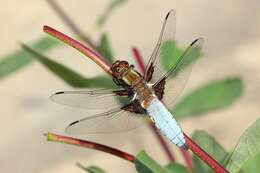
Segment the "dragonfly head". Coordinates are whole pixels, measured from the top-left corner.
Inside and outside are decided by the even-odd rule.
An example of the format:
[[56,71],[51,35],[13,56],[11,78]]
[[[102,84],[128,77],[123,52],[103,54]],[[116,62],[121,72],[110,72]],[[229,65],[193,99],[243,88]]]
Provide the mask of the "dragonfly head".
[[111,68],[113,77],[119,79],[123,77],[126,73],[127,72],[129,71],[131,67],[127,61],[118,61],[120,60],[116,61],[113,63]]

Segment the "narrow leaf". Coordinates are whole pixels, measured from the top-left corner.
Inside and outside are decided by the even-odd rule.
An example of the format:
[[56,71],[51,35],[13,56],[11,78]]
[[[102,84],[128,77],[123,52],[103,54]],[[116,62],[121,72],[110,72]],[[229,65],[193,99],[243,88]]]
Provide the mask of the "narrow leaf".
[[207,84],[193,91],[177,103],[173,109],[172,108],[172,112],[178,119],[186,117],[198,115],[207,112],[218,109],[224,108],[231,105],[233,103],[241,96],[243,87],[241,79],[237,77],[232,77],[234,78],[229,78],[227,79],[214,81]]
[[167,164],[166,169],[167,169],[169,173],[190,173],[190,171],[184,166],[180,164],[176,163],[172,163],[168,165]]
[[80,168],[84,170],[85,172],[92,173],[105,173],[105,171],[99,167],[95,166],[91,166],[87,167],[84,166],[79,163],[75,164]]
[[168,172],[166,168],[165,168],[160,165],[149,156],[143,151],[141,151],[136,157],[135,163],[136,169],[138,173],[166,173]]
[[107,34],[103,33],[101,36],[99,44],[97,48],[97,51],[108,61],[106,62],[112,63],[114,62],[114,58],[111,48],[109,40]]
[[[29,54],[24,50],[18,50],[5,56],[0,58],[0,79],[2,79],[19,70],[27,65],[31,62],[32,62],[32,56]],[[50,49],[55,47],[55,46],[59,45],[58,41],[52,38],[48,37],[42,37],[30,46],[38,50],[45,51],[50,50]]]
[[[191,138],[195,139],[193,140],[198,143],[198,145],[208,153],[215,159],[219,162],[222,163],[228,154],[222,146],[211,136],[205,132],[203,131],[195,131]],[[193,172],[196,173],[214,173],[214,171],[207,165],[202,161],[195,155],[193,155]]]
[[68,84],[74,87],[88,87],[95,88],[93,87],[102,88],[112,88],[115,86],[112,82],[112,80],[106,77],[102,76],[100,76],[92,78],[86,78],[72,70],[68,68],[63,65],[56,62],[48,58],[40,53],[29,47],[23,44],[22,43],[22,47],[32,55],[36,59],[45,66],[45,67],[56,75],[63,80]]
[[[232,153],[230,155],[227,160],[227,169],[232,173],[236,173],[240,171],[242,166],[249,160],[255,157],[260,153],[260,118],[243,133],[238,142]],[[260,170],[256,171],[259,172],[259,171]]]
[[115,9],[117,8],[124,3],[128,1],[126,0],[112,0],[108,5],[100,17],[99,17],[97,21],[97,25],[98,27],[102,27],[105,23],[106,21]]

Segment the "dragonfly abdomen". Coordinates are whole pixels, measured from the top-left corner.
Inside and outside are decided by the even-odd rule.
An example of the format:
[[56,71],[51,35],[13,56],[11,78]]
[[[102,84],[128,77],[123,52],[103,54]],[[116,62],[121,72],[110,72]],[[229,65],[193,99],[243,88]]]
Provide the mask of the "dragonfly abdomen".
[[153,119],[156,126],[168,139],[179,147],[186,148],[185,140],[182,129],[181,128],[173,116],[164,105],[162,102],[157,99],[153,99],[150,103],[146,109],[149,116]]

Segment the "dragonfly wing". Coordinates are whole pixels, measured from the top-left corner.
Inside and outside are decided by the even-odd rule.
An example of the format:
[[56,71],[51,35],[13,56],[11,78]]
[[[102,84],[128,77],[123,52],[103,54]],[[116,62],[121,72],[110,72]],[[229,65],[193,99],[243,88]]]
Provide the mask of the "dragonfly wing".
[[175,10],[170,10],[167,14],[164,21],[157,43],[147,64],[145,70],[144,78],[147,82],[151,82],[151,83],[155,82],[162,76],[164,71],[162,70],[161,63],[159,62],[161,58],[161,49],[164,44],[170,41],[174,41],[176,25],[176,19]]
[[68,91],[58,92],[52,95],[51,95],[50,99],[55,102],[61,104],[67,105],[69,106],[82,108],[89,109],[105,109],[122,105],[124,105],[131,100],[131,95],[125,90],[119,90],[101,89],[103,90],[82,91]]
[[203,47],[204,40],[203,38],[199,38],[192,42],[190,45],[178,59],[176,63],[163,75],[161,77],[153,86],[154,90],[156,91],[157,95],[162,95],[161,97],[165,104],[168,105],[172,105],[176,100],[176,99],[184,88],[192,68],[193,61],[194,57],[201,53],[202,45]]
[[94,115],[81,119],[70,124],[68,126],[65,131],[70,134],[88,134],[105,133],[109,133],[120,132],[130,130],[138,127],[145,123],[145,118],[143,117],[147,117],[143,114],[137,114],[126,111],[121,108],[115,108],[106,112],[99,114]]

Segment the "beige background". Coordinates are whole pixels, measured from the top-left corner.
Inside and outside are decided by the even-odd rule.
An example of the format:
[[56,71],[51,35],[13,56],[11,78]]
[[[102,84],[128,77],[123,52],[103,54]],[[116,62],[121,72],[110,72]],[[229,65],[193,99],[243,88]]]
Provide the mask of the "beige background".
[[[143,54],[148,56],[158,35],[164,15],[171,8],[175,8],[177,12],[177,38],[180,44],[186,45],[199,36],[203,36],[206,41],[204,48],[205,57],[195,64],[185,91],[189,90],[206,82],[211,79],[219,79],[229,76],[239,75],[243,79],[245,89],[242,98],[232,106],[224,110],[213,112],[201,117],[187,119],[181,122],[184,129],[190,134],[196,129],[202,129],[215,136],[226,148],[230,149],[234,146],[243,130],[259,117],[260,87],[260,13],[260,3],[256,0],[208,1],[204,0],[194,1],[170,1],[149,0],[137,1],[132,0],[114,13],[104,28],[109,34],[113,44],[113,48],[118,57],[131,60],[130,46],[136,45],[141,48]],[[34,62],[26,68],[2,81],[0,85],[1,105],[0,114],[1,118],[0,145],[0,171],[11,173],[25,172],[30,173],[36,172],[41,173],[60,173],[68,172],[79,173],[83,171],[75,166],[75,161],[87,165],[99,165],[111,172],[120,172],[123,168],[125,172],[133,172],[134,168],[132,164],[104,153],[83,149],[76,147],[46,142],[42,134],[48,131],[62,133],[65,126],[70,122],[84,116],[86,112],[80,110],[64,107],[50,102],[48,98],[51,93],[60,90],[70,89],[70,87],[54,76],[38,63]],[[1,43],[0,54],[2,56],[18,48],[17,41],[21,40],[27,43],[45,34],[41,31],[42,25],[47,24],[73,36],[71,32],[51,9],[45,1],[36,0],[10,0],[1,3],[0,12],[0,19],[1,23],[0,32]],[[114,146],[134,154],[143,148],[163,164],[167,162],[156,140],[146,126],[131,132],[104,136],[80,136],[83,138],[97,141]],[[92,38],[97,39],[100,33],[92,33],[95,20],[101,13],[108,1],[63,1],[59,0],[61,4],[81,28],[94,34]],[[67,46],[48,52],[48,55],[88,76],[93,76],[102,72],[91,61],[82,59],[80,54]],[[174,151],[177,147],[171,146]]]

